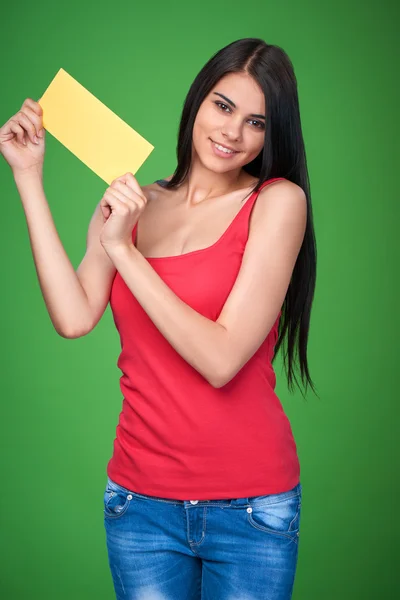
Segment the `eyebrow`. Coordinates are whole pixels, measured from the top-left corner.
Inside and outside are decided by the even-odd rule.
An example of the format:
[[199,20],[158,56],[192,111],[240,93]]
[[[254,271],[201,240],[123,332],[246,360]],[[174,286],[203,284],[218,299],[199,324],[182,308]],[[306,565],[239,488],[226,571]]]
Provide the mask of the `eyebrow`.
[[[229,104],[234,108],[236,108],[236,106],[234,102],[222,94],[217,92],[214,92],[214,93],[222,98]],[[259,114],[250,114],[251,117],[261,118],[265,120],[267,120],[266,119],[265,115]]]

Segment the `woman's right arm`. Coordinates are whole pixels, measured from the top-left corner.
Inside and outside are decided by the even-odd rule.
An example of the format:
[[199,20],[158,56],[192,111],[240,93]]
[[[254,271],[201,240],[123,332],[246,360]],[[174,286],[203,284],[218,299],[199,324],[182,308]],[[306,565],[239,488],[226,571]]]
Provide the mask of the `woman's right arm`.
[[112,283],[116,270],[100,243],[99,236],[104,220],[99,204],[97,205],[89,226],[86,253],[76,272],[64,249],[55,226],[43,189],[42,172],[45,139],[40,105],[32,100],[27,98],[20,112],[9,120],[0,130],[0,151],[11,167],[26,217],[32,252],[41,289],[50,318],[57,332],[62,336],[68,338],[80,337],[92,330],[101,317],[108,303]]
[[108,303],[112,282],[117,271],[98,240],[103,224],[103,217],[98,204],[89,226],[86,253],[76,272],[68,257],[57,232],[44,192],[41,176],[31,172],[15,172],[14,177],[22,202],[26,218],[34,261],[43,297],[51,320],[56,330],[62,337],[73,338],[84,336],[92,330],[100,319]]

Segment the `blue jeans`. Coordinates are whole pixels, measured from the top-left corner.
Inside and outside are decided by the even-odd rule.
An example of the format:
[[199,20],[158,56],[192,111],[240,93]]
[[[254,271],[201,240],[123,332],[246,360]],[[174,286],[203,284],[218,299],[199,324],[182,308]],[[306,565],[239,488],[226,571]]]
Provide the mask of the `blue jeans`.
[[298,553],[302,487],[300,482],[292,490],[276,494],[244,498],[220,500],[174,500],[144,495],[125,488],[108,479],[104,496],[104,522],[109,564],[117,600],[289,600],[292,596]]

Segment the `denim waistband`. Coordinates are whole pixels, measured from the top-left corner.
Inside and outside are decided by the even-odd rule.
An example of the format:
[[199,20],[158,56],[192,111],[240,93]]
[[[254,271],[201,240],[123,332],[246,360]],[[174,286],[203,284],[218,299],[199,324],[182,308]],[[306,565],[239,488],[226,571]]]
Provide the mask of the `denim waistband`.
[[295,496],[300,496],[302,491],[302,486],[300,481],[295,487],[288,491],[272,494],[229,499],[221,499],[199,500],[194,499],[182,500],[165,498],[143,494],[124,487],[107,477],[108,486],[112,489],[121,491],[125,493],[133,495],[134,497],[171,504],[185,506],[195,505],[196,506],[239,506],[250,505],[255,502],[259,503],[261,501],[265,504],[273,503],[285,500]]

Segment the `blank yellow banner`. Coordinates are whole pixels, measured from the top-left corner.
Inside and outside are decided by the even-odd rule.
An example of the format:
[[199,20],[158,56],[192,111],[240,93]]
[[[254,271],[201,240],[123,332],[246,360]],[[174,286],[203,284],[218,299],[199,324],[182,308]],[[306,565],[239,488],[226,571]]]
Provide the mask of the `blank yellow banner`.
[[150,154],[154,148],[151,144],[101,102],[63,69],[60,69],[41,98],[38,102],[43,110],[43,125],[47,130],[94,172],[109,184],[116,178],[128,172],[134,175]]

